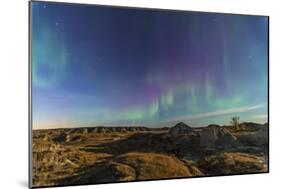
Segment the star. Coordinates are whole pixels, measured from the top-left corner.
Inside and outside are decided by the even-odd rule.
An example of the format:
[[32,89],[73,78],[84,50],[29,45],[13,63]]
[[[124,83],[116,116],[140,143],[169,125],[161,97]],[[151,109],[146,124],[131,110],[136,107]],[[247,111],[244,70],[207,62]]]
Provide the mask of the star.
[[[255,121],[254,115],[263,114],[267,115],[268,79],[267,59],[268,53],[268,22],[266,17],[249,17],[220,14],[175,13],[170,17],[164,13],[157,15],[157,28],[152,22],[146,23],[150,19],[156,19],[155,14],[140,14],[135,23],[130,17],[132,10],[113,11],[106,17],[110,10],[79,6],[73,9],[46,3],[42,3],[38,6],[32,6],[32,88],[34,92],[34,109],[36,113],[33,118],[46,127],[61,127],[69,123],[69,127],[84,125],[115,125],[169,126],[170,122],[187,120],[193,126],[202,126],[210,124],[229,124],[229,118],[233,116],[240,116],[243,121]],[[255,109],[260,104],[266,104],[259,109]],[[267,118],[262,118],[260,122],[266,122]],[[104,23],[99,26],[93,23]],[[241,112],[246,108],[248,112]]]

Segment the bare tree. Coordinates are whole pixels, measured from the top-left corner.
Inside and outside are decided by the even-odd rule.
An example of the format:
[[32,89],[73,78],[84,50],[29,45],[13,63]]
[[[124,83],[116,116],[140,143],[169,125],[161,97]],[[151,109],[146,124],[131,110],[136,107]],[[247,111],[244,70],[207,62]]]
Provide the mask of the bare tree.
[[232,117],[231,120],[231,122],[230,122],[234,127],[236,131],[240,129],[239,126],[239,119],[241,118],[237,117]]

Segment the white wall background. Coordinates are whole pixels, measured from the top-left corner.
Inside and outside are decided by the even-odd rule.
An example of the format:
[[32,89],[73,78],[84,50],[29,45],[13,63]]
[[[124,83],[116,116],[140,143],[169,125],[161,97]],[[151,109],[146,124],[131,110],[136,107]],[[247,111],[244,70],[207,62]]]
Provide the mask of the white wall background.
[[[280,147],[281,141],[281,115],[280,110],[281,84],[281,52],[280,48],[281,44],[281,7],[278,0],[165,0],[103,0],[66,0],[70,2],[89,3],[100,4],[144,7],[174,9],[236,13],[270,15],[270,148],[270,174],[219,177],[192,179],[187,179],[160,181],[113,184],[86,186],[81,186],[76,188],[85,188],[108,189],[113,188],[118,189],[135,188],[133,189],[154,188],[168,189],[173,188],[214,188],[219,189],[246,188],[278,188],[280,185],[281,153]],[[0,7],[0,93],[0,179],[0,188],[27,188],[28,170],[28,80],[28,0],[2,0]]]

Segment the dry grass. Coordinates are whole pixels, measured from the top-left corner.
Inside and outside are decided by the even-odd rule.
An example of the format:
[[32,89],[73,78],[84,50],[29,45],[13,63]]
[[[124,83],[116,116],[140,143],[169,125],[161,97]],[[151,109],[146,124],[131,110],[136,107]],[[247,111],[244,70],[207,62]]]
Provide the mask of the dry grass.
[[33,186],[49,186],[56,185],[60,180],[76,174],[78,170],[82,167],[86,167],[96,163],[104,161],[112,156],[110,154],[102,153],[92,153],[84,151],[79,150],[79,146],[75,146],[69,145],[59,144],[49,140],[34,139],[33,142]]
[[246,173],[261,172],[266,172],[267,168],[264,163],[265,159],[264,157],[261,157],[249,154],[237,152],[226,152],[222,153],[218,153],[216,154],[203,157],[200,161],[199,164],[202,170],[207,174],[211,175],[232,174]]
[[136,180],[151,179],[168,178],[175,177],[183,177],[198,176],[203,174],[194,166],[190,164],[188,168],[187,166],[190,162],[183,162],[176,158],[162,154],[150,153],[143,153],[131,152],[133,153],[124,154],[117,157],[112,161],[132,167],[136,173]]

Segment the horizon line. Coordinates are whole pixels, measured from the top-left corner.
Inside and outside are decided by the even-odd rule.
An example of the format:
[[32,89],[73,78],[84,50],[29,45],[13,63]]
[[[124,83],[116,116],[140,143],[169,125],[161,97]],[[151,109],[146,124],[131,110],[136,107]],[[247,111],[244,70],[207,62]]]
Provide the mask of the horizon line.
[[[229,124],[219,124],[213,123],[205,125],[196,126],[188,124],[187,124],[183,121],[178,121],[177,123],[171,126],[166,126],[160,127],[140,125],[128,125],[124,126],[120,125],[107,125],[89,126],[84,126],[70,127],[66,127],[48,128],[32,128],[32,131],[39,130],[48,130],[65,129],[76,129],[91,128],[106,127],[110,128],[115,127],[128,127],[126,128],[133,127],[143,127],[148,128],[159,129],[167,127],[169,128],[173,127],[179,123],[181,123],[181,122],[191,127],[196,128],[208,127],[210,125],[217,125],[222,127],[225,126],[233,126]],[[268,121],[264,122],[245,121],[242,122],[238,124],[249,123],[253,123],[263,125],[268,124]]]

